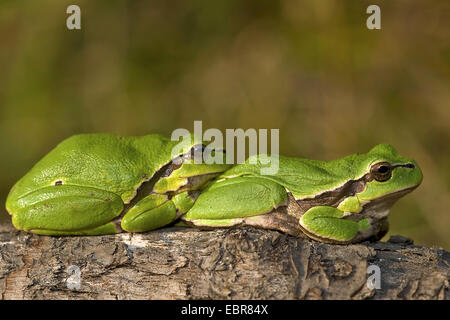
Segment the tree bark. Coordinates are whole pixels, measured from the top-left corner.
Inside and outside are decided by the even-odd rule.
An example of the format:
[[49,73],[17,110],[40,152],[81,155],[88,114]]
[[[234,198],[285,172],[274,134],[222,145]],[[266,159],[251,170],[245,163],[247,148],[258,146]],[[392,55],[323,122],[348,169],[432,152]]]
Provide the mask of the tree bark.
[[147,233],[84,237],[51,237],[34,235],[14,230],[10,227],[1,227],[0,232],[0,298],[5,299],[449,299],[450,253],[442,249],[416,246],[408,239],[399,236],[393,237],[387,242],[369,242],[353,245],[331,245],[292,237],[278,232],[247,227],[204,231],[187,228],[167,228]]

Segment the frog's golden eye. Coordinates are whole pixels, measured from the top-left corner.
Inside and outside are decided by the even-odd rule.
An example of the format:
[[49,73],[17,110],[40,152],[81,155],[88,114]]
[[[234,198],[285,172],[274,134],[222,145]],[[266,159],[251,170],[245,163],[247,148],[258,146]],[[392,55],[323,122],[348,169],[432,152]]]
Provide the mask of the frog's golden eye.
[[377,181],[382,182],[386,181],[391,178],[392,174],[392,170],[393,168],[390,163],[386,162],[381,162],[377,163],[372,166],[370,171],[373,178]]

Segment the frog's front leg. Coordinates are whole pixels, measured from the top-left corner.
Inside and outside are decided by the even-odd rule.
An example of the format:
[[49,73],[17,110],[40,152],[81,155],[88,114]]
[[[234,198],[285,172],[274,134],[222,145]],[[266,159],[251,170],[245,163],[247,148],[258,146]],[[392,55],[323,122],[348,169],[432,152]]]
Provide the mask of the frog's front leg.
[[122,229],[128,232],[143,232],[153,230],[169,224],[179,218],[183,214],[188,211],[193,204],[196,198],[195,192],[182,192],[169,199],[168,195],[156,194],[151,194],[141,200],[134,206],[129,209],[124,216],[121,222]]
[[360,231],[368,229],[370,226],[368,219],[363,219],[359,221],[355,221],[344,218],[345,214],[344,212],[334,207],[328,206],[318,206],[310,209],[301,217],[299,222],[303,232],[312,238],[317,240],[334,243],[348,243],[352,241],[358,233]]
[[12,215],[12,221],[14,226],[19,229],[39,234],[50,235],[86,235],[109,234],[120,232],[113,221],[123,210],[123,203],[121,198],[117,195],[113,193],[95,188],[70,185],[56,185],[42,188],[27,194],[16,201],[7,202],[7,209]]

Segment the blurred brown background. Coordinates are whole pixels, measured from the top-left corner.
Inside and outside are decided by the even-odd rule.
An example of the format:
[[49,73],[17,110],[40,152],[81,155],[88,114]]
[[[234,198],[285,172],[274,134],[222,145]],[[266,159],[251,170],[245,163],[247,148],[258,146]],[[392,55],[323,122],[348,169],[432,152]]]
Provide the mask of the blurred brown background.
[[[23,1],[0,1],[0,201],[4,203],[10,187],[38,160],[63,139],[75,133],[94,132],[112,132],[131,135],[142,135],[155,132],[167,134],[180,127],[193,130],[193,120],[203,120],[203,128],[280,128],[280,154],[328,160],[357,152],[367,152],[375,143],[390,142],[404,155],[416,159],[424,170],[424,182],[418,189],[395,205],[390,215],[391,233],[413,238],[418,244],[435,245],[450,249],[450,105],[450,4],[449,0],[421,1],[402,0],[384,1],[323,0],[319,1],[253,1],[231,0],[199,1],[63,1],[59,0]],[[69,31],[66,27],[66,7],[71,4],[80,5],[82,13],[82,31]],[[366,9],[371,3],[381,6],[382,30],[368,30]],[[10,220],[3,205],[0,214],[0,223],[10,224]]]

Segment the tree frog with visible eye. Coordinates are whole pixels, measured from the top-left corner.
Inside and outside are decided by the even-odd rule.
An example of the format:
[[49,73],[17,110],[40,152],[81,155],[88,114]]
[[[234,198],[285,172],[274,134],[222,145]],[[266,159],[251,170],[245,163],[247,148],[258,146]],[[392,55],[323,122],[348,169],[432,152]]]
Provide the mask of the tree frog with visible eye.
[[209,150],[202,144],[187,143],[174,158],[172,150],[177,143],[158,135],[139,137],[128,137],[106,134],[76,135],[65,140],[34,166],[30,172],[17,182],[9,194],[6,205],[16,228],[40,234],[53,235],[91,235],[123,232],[143,232],[159,228],[177,221],[189,226],[208,229],[247,225],[276,230],[298,237],[305,237],[325,242],[342,244],[380,238],[388,231],[387,216],[391,207],[396,200],[416,188],[422,180],[421,170],[415,161],[399,155],[392,146],[385,144],[377,146],[367,153],[352,155],[328,162],[286,157],[272,157],[280,169],[274,175],[262,175],[261,170],[265,165],[250,157],[245,163],[234,166],[209,162],[195,163],[193,154],[216,156],[222,150]]
[[[128,137],[110,134],[81,134],[66,139],[42,159],[20,180],[12,188],[6,202],[7,211],[12,215],[12,223],[18,229],[45,235],[89,235],[110,234],[124,231],[131,232],[142,232],[162,227],[176,220],[192,206],[200,190],[212,179],[232,166],[225,164],[194,163],[195,155],[203,156],[205,150],[203,144],[194,144],[193,137],[183,140],[181,144],[156,134],[139,137]],[[204,156],[216,156],[215,151],[210,150]],[[173,156],[173,149],[180,150]]]
[[263,228],[279,230],[297,237],[308,237],[322,242],[343,244],[359,242],[370,239],[379,240],[388,230],[387,215],[394,202],[417,187],[422,182],[422,171],[414,160],[400,156],[390,144],[380,144],[365,154],[356,154],[328,162],[279,156],[278,161],[279,169],[276,175],[261,175],[260,170],[264,165],[250,159],[244,164],[237,165],[225,172],[208,186],[200,195],[192,207],[182,218],[188,224],[199,227],[221,227],[239,225],[251,225]]

